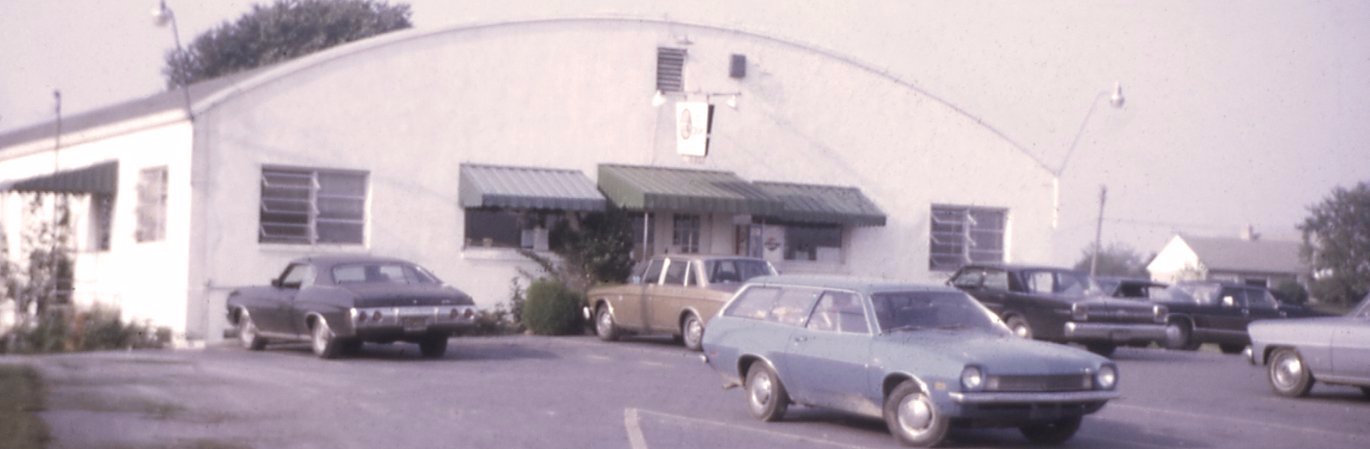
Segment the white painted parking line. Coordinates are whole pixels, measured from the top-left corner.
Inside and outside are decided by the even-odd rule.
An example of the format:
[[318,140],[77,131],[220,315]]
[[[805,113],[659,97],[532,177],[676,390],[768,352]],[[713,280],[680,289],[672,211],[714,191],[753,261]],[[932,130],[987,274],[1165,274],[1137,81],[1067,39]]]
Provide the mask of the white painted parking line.
[[648,449],[641,428],[639,414],[647,414],[666,419],[747,432],[827,446],[852,449],[870,449],[869,447],[848,444],[824,439],[749,427],[727,423],[655,411],[629,408],[625,410],[625,424],[629,438],[631,449]]
[[1309,428],[1266,421],[1261,421],[1214,415],[1125,404],[1109,403],[1108,408],[1138,411],[1146,413],[1170,415],[1195,420],[1207,420],[1218,421],[1255,428],[1270,428],[1293,432],[1318,434],[1355,440],[1365,439],[1365,435],[1361,435],[1322,429]]

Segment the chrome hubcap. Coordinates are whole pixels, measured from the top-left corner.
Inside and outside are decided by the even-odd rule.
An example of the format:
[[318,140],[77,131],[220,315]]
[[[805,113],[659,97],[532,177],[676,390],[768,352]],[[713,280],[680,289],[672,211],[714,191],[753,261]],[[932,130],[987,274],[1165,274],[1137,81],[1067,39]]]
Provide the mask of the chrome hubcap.
[[931,424],[933,416],[933,410],[926,400],[925,396],[915,394],[904,397],[897,408],[897,418],[899,426],[906,434],[915,436],[927,431]]
[[1182,330],[1179,325],[1172,324],[1166,327],[1166,337],[1173,346],[1178,346],[1183,343],[1184,335]]
[[321,321],[315,327],[314,331],[313,348],[316,353],[323,353],[327,345],[329,333],[330,332],[326,324]]
[[686,327],[685,337],[691,346],[697,346],[702,338],[703,327],[698,319],[691,318],[687,320]]
[[1302,365],[1296,356],[1285,354],[1276,362],[1272,368],[1273,374],[1273,379],[1278,386],[1284,389],[1292,388],[1298,381],[1302,373]]
[[611,315],[606,311],[600,311],[599,318],[597,321],[597,331],[602,335],[607,335],[612,328],[613,323]]
[[243,317],[240,323],[239,335],[241,343],[245,346],[249,346],[255,338],[255,326],[248,317]]
[[1028,338],[1028,334],[1029,328],[1024,324],[1019,324],[1014,326],[1013,331],[1015,335],[1021,338]]
[[770,402],[773,392],[773,384],[769,375],[763,373],[755,378],[750,389],[753,406],[758,410],[762,409]]

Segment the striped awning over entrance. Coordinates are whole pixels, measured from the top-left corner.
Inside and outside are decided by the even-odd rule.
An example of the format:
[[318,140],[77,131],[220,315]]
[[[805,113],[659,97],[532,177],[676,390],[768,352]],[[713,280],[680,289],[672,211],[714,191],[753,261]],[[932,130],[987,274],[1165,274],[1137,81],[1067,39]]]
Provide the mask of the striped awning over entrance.
[[885,226],[886,215],[867,197],[856,187],[758,181],[753,183],[770,196],[783,202],[783,210],[773,216],[783,221],[830,224],[847,224],[859,226]]
[[589,178],[577,170],[468,164],[461,164],[459,176],[459,203],[464,208],[490,207],[495,208],[585,211],[603,211],[608,203]]
[[609,199],[619,206],[631,210],[666,211],[679,211],[765,215],[775,214],[783,210],[783,204],[778,200],[769,196],[756,186],[742,179],[732,172],[608,164],[600,164],[598,178],[599,187]]

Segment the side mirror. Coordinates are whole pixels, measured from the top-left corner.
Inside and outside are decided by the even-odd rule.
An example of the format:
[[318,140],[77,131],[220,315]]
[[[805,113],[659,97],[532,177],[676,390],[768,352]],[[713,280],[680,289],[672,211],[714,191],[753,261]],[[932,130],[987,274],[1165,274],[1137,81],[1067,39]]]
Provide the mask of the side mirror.
[[282,287],[282,283],[280,279],[278,278],[272,278],[270,281],[270,285],[275,288],[280,288]]
[[642,277],[637,275],[634,275],[629,278],[629,282],[630,284],[637,285],[642,284]]

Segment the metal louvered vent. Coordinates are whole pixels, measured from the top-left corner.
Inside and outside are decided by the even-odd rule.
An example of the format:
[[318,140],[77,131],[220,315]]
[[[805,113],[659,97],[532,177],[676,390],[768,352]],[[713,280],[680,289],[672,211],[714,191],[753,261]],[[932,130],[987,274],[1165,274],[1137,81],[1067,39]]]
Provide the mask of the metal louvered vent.
[[678,92],[683,91],[683,67],[687,49],[658,47],[657,54],[657,71],[656,84],[657,90],[664,92]]

